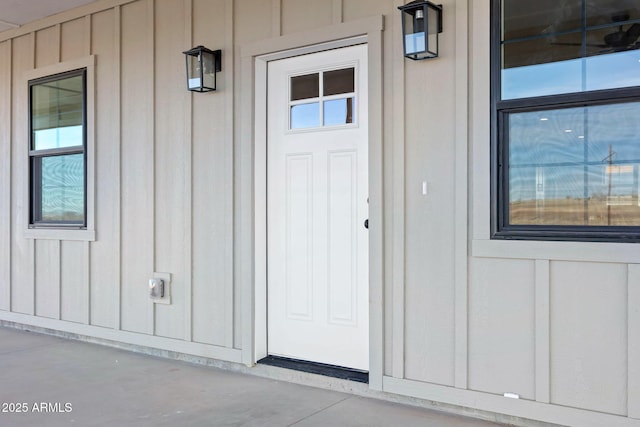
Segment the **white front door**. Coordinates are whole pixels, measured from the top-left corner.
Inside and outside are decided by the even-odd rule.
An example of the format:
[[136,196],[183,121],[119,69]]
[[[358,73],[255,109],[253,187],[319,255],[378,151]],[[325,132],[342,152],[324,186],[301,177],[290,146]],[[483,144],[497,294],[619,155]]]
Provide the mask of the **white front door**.
[[368,231],[364,224],[368,217],[368,180],[367,53],[366,44],[268,62],[267,214],[268,268],[268,354],[359,369],[368,371]]

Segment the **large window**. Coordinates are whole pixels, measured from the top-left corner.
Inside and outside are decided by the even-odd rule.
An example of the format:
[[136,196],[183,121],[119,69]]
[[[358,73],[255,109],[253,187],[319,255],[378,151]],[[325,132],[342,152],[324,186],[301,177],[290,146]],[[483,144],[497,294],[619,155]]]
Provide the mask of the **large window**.
[[29,124],[30,128],[29,149],[30,177],[30,227],[71,227],[82,228],[86,227],[86,105],[86,71],[83,69],[29,81]]
[[492,58],[493,162],[492,183],[493,213],[492,234],[493,238],[631,241],[640,241],[640,3],[636,0],[563,0],[540,0],[532,3],[519,0],[492,0],[493,13]]

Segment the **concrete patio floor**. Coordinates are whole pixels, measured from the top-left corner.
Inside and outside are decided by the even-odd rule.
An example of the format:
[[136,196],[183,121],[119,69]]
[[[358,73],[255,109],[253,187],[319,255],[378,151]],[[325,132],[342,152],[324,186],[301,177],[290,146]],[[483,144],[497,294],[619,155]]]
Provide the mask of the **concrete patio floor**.
[[258,426],[421,426],[490,427],[498,424],[416,407],[307,386],[195,364],[151,356],[114,348],[4,327],[0,328],[0,426]]

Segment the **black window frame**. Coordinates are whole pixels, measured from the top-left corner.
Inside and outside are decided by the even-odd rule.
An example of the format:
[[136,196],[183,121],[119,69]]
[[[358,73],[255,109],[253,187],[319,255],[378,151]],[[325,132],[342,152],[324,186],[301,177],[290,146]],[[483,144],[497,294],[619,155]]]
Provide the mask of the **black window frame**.
[[[28,132],[29,194],[29,220],[28,229],[75,229],[86,230],[88,210],[87,203],[87,68],[81,68],[34,79],[28,81]],[[33,132],[32,99],[34,86],[78,76],[82,77],[82,145],[78,146],[38,150],[34,149]],[[35,163],[45,158],[72,154],[82,154],[83,160],[83,221],[44,221],[40,218],[42,214],[42,209],[41,205],[42,195],[40,168],[35,167]]]
[[501,77],[501,33],[502,21],[501,0],[491,0],[490,49],[490,130],[490,186],[490,238],[499,240],[589,241],[598,242],[640,242],[640,226],[534,225],[509,225],[509,169],[508,114],[541,111],[567,108],[586,107],[601,105],[610,105],[628,102],[640,102],[640,86],[549,95],[502,100]]

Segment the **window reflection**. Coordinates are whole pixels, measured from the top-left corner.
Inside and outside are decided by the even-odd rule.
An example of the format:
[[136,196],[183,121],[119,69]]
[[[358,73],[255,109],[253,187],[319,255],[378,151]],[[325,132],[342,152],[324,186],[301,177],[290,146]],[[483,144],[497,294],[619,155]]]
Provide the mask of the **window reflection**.
[[306,74],[302,76],[291,77],[291,100],[296,101],[300,99],[316,98],[318,97],[319,89],[320,76],[317,72],[312,74]]
[[32,142],[34,150],[81,146],[83,142],[83,79],[81,75],[59,80],[33,85],[31,95],[31,112],[33,137]]
[[355,68],[347,68],[338,70],[323,72],[323,95],[328,96],[354,92],[354,74]]
[[83,125],[77,126],[59,127],[50,129],[34,130],[34,145],[37,150],[49,149],[67,147],[82,145],[83,141]]
[[552,225],[621,226],[640,225],[639,175],[640,169],[640,124],[637,118],[640,114],[640,102],[609,105],[551,110],[540,112],[512,113],[508,117],[510,139],[508,180],[509,192],[509,222],[513,225]]
[[315,103],[299,104],[291,106],[290,117],[290,129],[298,129],[316,127],[320,125],[320,117],[319,102],[313,102]]
[[345,99],[337,99],[324,102],[324,125],[326,126],[348,124],[353,123],[353,110],[354,98],[347,98]]
[[502,100],[632,86],[640,85],[640,4],[635,0],[565,0],[560,8],[556,1],[544,0],[536,2],[524,2],[520,0],[503,0],[504,26],[502,45]]
[[80,222],[84,220],[84,163],[83,154],[74,154],[39,158],[34,158],[36,174],[40,179],[41,197],[41,221],[50,222],[62,221],[67,222]]
[[310,74],[292,77],[290,81],[291,87],[291,101],[294,101],[304,99],[315,98],[319,96],[319,73]]

